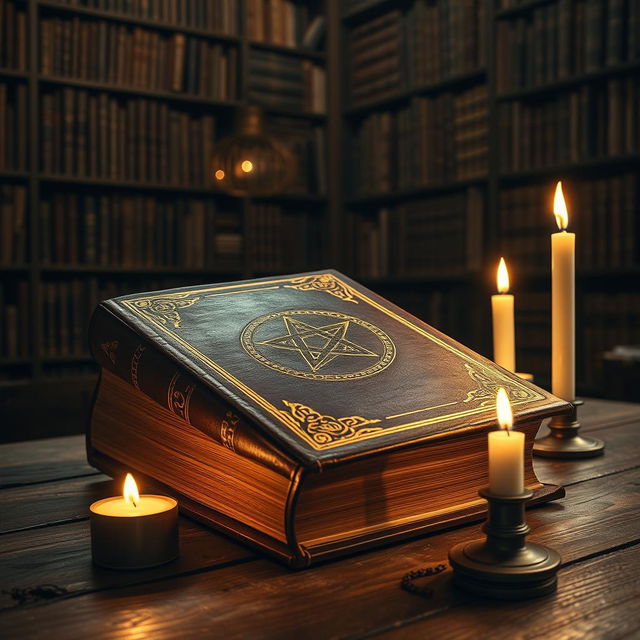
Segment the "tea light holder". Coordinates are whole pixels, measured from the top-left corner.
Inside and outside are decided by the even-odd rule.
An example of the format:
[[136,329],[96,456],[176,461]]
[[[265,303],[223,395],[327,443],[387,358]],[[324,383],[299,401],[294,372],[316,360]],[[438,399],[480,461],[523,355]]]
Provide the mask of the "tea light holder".
[[[175,499],[165,496],[147,494],[139,495],[134,480],[129,474],[125,483],[124,495],[100,500],[90,505],[90,522],[92,557],[94,563],[104,568],[124,570],[144,569],[167,563],[175,559],[179,553],[178,530],[178,505]],[[134,497],[128,494],[129,483]]]
[[578,435],[581,426],[577,419],[578,406],[583,404],[583,400],[575,400],[573,404],[573,408],[569,414],[552,417],[548,425],[550,433],[544,437],[534,440],[533,453],[540,457],[571,459],[589,458],[603,455],[605,443],[601,439]]
[[453,570],[454,586],[479,596],[510,600],[520,600],[547,595],[557,589],[557,573],[561,560],[557,552],[547,546],[525,541],[530,529],[525,520],[525,503],[533,497],[533,492],[529,490],[514,496],[495,495],[487,489],[481,489],[479,495],[488,501],[488,518],[483,527],[486,538],[458,544],[449,551],[449,560]]

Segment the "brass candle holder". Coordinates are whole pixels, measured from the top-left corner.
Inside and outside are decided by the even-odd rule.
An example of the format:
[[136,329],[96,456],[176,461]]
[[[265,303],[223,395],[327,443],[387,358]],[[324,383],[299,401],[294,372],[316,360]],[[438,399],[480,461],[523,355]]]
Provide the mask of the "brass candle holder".
[[583,400],[576,400],[573,404],[573,408],[570,414],[552,417],[549,424],[550,434],[535,440],[533,448],[534,455],[542,457],[572,459],[593,457],[603,454],[605,443],[598,439],[579,435],[580,423],[577,419],[577,407],[583,404]]
[[488,518],[483,528],[487,538],[458,544],[449,551],[449,560],[454,572],[453,579],[456,587],[480,596],[511,600],[520,600],[547,595],[557,589],[557,573],[561,560],[559,554],[552,549],[536,543],[526,542],[526,536],[530,530],[525,518],[525,504],[534,494],[528,490],[517,496],[498,496],[486,489],[480,490],[479,494],[488,501]]

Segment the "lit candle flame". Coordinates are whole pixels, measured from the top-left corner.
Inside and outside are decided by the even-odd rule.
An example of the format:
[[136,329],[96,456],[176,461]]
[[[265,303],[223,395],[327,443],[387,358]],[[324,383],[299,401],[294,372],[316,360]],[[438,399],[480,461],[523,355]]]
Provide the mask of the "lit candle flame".
[[555,191],[553,209],[554,214],[558,226],[560,230],[565,230],[568,225],[568,212],[563,194],[561,181],[558,181]]
[[123,495],[125,503],[136,508],[139,501],[139,494],[136,482],[132,475],[129,473],[127,473],[124,484]]
[[246,160],[242,161],[241,166],[242,171],[246,173],[250,173],[253,169],[253,163],[249,160]]
[[505,261],[503,257],[501,257],[497,271],[497,288],[499,293],[507,293],[510,285],[508,272]]
[[507,434],[513,425],[513,419],[512,410],[508,396],[504,388],[499,388],[496,400],[496,409],[498,422],[501,428],[507,430]]

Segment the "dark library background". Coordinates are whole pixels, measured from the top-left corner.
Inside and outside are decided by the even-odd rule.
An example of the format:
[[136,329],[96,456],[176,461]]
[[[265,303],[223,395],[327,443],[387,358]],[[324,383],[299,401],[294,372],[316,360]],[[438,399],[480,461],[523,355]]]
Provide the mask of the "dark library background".
[[[501,254],[507,259],[516,300],[517,370],[534,373],[537,384],[550,386],[550,234],[556,229],[551,207],[554,183],[562,178],[577,243],[577,385],[581,395],[638,400],[640,327],[640,223],[637,219],[640,155],[640,0],[315,0],[0,0],[0,406],[3,442],[82,432],[97,375],[85,345],[89,315],[99,300],[131,292],[332,267],[340,269],[455,338],[491,358],[490,295],[495,292],[495,269]],[[290,148],[297,172],[284,194],[235,198],[217,189],[210,167],[216,142],[232,132],[236,111],[247,104],[264,107],[270,133]]]

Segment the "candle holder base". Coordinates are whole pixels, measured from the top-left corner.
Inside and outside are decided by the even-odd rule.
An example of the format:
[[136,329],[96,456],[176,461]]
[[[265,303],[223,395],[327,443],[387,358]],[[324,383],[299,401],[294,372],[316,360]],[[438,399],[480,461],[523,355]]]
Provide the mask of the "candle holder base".
[[449,560],[454,572],[454,586],[479,596],[510,600],[520,600],[543,596],[553,592],[557,587],[557,572],[561,560],[557,552],[545,546],[524,541],[530,529],[525,520],[524,505],[534,494],[529,490],[518,496],[496,496],[484,488],[479,494],[489,502],[489,517],[482,530],[487,534],[487,539],[461,543],[453,547],[449,553]]
[[546,436],[535,440],[533,448],[534,455],[551,458],[572,459],[589,458],[598,456],[603,454],[605,445],[603,441],[598,439],[579,435],[580,424],[577,420],[577,407],[583,404],[583,400],[576,400],[573,404],[573,409],[570,415],[553,417],[549,424],[550,433]]

